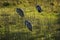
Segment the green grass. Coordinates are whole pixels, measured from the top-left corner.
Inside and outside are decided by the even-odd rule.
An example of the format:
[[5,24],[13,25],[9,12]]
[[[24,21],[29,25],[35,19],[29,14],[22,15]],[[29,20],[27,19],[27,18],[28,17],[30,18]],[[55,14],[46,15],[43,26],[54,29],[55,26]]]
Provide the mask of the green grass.
[[[0,33],[0,36],[2,34],[2,40],[5,40],[3,38],[5,38],[6,36],[5,36],[5,31],[7,31],[6,34],[8,34],[9,35],[10,40],[56,40],[54,39],[54,35],[56,33],[56,29],[59,28],[60,25],[57,24],[56,22],[57,22],[58,19],[59,19],[57,15],[58,15],[58,13],[54,13],[53,11],[55,10],[58,10],[59,7],[58,8],[56,8],[56,5],[53,7],[53,11],[51,11],[52,9],[51,9],[51,6],[49,5],[48,4],[44,5],[44,3],[42,4],[39,1],[38,4],[41,4],[41,6],[43,10],[43,12],[40,13],[38,13],[38,11],[36,10],[36,8],[35,8],[35,4],[34,5],[33,4],[31,5],[26,1],[24,3],[21,4],[18,4],[19,5],[13,6],[13,5],[11,5],[7,7],[2,7],[0,8],[0,25],[2,25],[2,28],[0,28],[0,31],[1,33]],[[30,21],[33,27],[33,31],[31,32],[28,30],[28,28],[24,25],[24,20],[26,20],[26,19]],[[18,7],[18,8],[22,8],[24,12],[25,16],[23,19],[17,14],[16,9]],[[7,14],[8,16],[1,16],[1,15]],[[9,29],[9,33],[8,33],[8,30],[5,30],[5,27],[6,29]],[[13,22],[12,24],[9,24],[9,22]],[[15,34],[16,34],[16,37],[15,37]],[[47,7],[46,5],[48,5]],[[16,38],[14,39],[14,37]],[[31,1],[34,2],[34,1]],[[48,8],[50,8],[48,9]],[[58,11],[58,12],[60,12]],[[6,21],[6,20],[8,20]],[[6,26],[8,26],[6,27]],[[22,1],[23,2],[23,1]],[[42,1],[43,2],[43,1]],[[25,3],[26,2],[26,3]],[[32,5],[33,5],[33,6]],[[56,9],[55,9],[56,8]]]

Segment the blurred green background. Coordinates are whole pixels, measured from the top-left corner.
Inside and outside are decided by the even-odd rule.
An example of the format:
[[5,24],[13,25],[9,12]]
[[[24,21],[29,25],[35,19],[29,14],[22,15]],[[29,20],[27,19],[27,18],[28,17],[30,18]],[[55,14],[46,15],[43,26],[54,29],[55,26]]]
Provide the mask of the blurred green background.
[[[0,0],[0,40],[60,40],[60,31],[56,30],[60,28],[60,0]],[[24,21],[25,19],[29,20],[31,23],[33,27],[32,29],[34,30],[32,32],[28,30],[29,29],[25,26]],[[16,9],[16,8],[20,8],[23,9],[25,16],[23,19],[17,14]],[[43,11],[40,13],[36,10],[36,6],[37,4],[40,5]],[[8,5],[6,6],[3,4],[8,3]],[[54,5],[51,5],[52,2]]]

